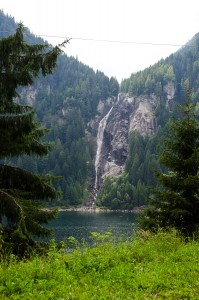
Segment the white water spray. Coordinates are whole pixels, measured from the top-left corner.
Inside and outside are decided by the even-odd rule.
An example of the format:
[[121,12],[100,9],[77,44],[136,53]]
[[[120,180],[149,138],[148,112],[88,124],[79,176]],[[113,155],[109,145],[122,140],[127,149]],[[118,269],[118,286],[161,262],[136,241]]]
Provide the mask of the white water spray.
[[120,100],[120,94],[118,92],[117,101],[116,103],[118,104]]
[[100,121],[98,129],[97,138],[97,149],[95,161],[95,184],[94,186],[97,191],[98,185],[98,180],[99,176],[98,171],[100,164],[100,159],[101,153],[103,142],[104,134],[104,130],[105,130],[108,118],[111,112],[113,107],[111,107],[111,108],[101,121]]

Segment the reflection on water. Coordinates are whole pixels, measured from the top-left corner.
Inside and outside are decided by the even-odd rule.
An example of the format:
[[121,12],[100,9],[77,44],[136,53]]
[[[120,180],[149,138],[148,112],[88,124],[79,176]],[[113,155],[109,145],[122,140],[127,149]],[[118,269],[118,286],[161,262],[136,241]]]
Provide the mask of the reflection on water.
[[90,236],[90,232],[95,232],[104,233],[108,231],[112,231],[112,236],[116,237],[120,237],[122,236],[126,237],[130,236],[135,228],[136,219],[137,215],[130,213],[111,212],[107,213],[83,212],[78,212],[60,211],[56,220],[51,221],[49,227],[54,229],[54,236],[58,242],[72,236],[76,238],[79,241],[83,240],[88,241]]

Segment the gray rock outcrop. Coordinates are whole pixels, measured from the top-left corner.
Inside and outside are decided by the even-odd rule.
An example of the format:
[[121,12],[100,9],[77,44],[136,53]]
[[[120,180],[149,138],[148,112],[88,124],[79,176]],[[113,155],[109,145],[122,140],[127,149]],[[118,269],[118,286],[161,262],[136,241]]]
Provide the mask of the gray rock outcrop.
[[[160,99],[154,94],[148,95],[144,95],[137,97],[130,97],[126,94],[119,94],[117,101],[112,102],[113,107],[110,112],[110,98],[107,103],[101,104],[98,106],[103,114],[109,113],[103,133],[103,141],[101,146],[100,155],[98,163],[98,177],[96,187],[96,189],[100,189],[104,176],[111,176],[116,177],[120,175],[123,171],[128,154],[128,142],[131,132],[135,131],[139,132],[143,136],[153,135],[156,133],[157,127],[155,115],[155,110]],[[168,82],[168,84],[164,86],[164,91],[166,99],[166,104],[165,109],[172,110],[173,104],[173,100],[175,93],[175,89],[172,82]],[[108,112],[105,108],[109,107]]]

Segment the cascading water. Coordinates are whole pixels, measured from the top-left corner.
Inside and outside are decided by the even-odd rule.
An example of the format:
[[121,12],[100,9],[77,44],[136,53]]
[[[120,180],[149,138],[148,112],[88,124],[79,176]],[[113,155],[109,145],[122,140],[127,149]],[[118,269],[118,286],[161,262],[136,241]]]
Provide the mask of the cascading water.
[[108,118],[111,112],[113,107],[111,107],[111,108],[101,121],[100,121],[98,129],[97,140],[97,149],[95,161],[95,183],[94,187],[97,192],[98,189],[99,174],[100,159],[103,142],[104,134],[104,130],[105,130]]
[[117,105],[119,103],[120,99],[120,94],[118,92],[117,101]]

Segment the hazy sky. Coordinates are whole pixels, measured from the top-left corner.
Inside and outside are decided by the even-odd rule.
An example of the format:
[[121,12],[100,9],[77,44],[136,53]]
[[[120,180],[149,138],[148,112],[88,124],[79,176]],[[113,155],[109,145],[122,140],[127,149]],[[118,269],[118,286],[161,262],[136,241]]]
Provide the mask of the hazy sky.
[[[69,55],[76,57],[82,62],[90,66],[95,70],[101,70],[107,75],[116,77],[120,82],[122,78],[128,78],[132,73],[143,69],[166,57],[180,48],[179,46],[153,45],[151,44],[160,44],[183,45],[195,35],[199,30],[199,0],[45,0],[0,0],[0,9],[12,16],[17,22],[21,21],[36,35],[41,35],[53,45],[60,43],[67,37],[72,39],[66,47],[65,52]],[[51,36],[57,36],[62,38],[49,37]]]

